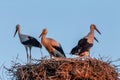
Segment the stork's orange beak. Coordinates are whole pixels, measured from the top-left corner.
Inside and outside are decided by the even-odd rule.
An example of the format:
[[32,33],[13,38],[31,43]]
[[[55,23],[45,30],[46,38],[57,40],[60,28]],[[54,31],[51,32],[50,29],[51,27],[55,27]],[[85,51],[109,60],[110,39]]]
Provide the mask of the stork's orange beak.
[[95,29],[101,36],[101,32],[96,28]]

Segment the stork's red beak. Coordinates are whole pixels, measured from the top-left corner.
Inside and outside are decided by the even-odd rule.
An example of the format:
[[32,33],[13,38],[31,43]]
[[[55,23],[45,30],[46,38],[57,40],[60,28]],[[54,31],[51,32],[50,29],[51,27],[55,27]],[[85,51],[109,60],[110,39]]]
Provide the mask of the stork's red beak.
[[18,30],[16,29],[15,33],[14,34],[14,38]]
[[95,29],[101,36],[101,32],[96,28]]

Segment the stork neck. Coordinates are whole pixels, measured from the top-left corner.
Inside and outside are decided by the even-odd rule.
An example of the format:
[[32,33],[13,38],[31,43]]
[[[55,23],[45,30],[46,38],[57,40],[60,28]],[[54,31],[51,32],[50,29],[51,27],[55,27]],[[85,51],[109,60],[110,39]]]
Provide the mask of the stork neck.
[[94,35],[94,31],[95,30],[91,29],[90,34],[93,35]]
[[90,35],[93,35],[94,37],[94,30],[92,28],[90,31]]
[[41,37],[42,40],[46,38],[46,35],[42,35],[42,39]]
[[49,46],[48,41],[46,37],[46,35],[42,35],[41,38],[41,43],[46,47],[48,44]]
[[94,36],[94,30],[90,30],[90,31],[86,37],[89,37],[93,38]]
[[88,42],[93,44],[94,40],[94,30],[91,30],[86,37],[87,38],[87,42]]

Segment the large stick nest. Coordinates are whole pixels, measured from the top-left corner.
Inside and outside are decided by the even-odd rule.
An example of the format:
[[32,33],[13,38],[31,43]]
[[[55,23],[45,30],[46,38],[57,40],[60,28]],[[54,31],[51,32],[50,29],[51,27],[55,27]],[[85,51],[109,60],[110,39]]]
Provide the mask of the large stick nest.
[[10,69],[9,68],[10,73],[11,71],[16,80],[118,80],[118,74],[114,66],[113,66],[106,62],[101,61],[103,60],[94,59],[96,58],[92,59],[93,58],[83,60],[79,59],[75,59],[75,58],[70,59],[66,58],[67,59],[48,59],[39,61],[39,63],[33,64],[32,65],[28,64],[24,65],[20,65],[18,64],[14,66]]

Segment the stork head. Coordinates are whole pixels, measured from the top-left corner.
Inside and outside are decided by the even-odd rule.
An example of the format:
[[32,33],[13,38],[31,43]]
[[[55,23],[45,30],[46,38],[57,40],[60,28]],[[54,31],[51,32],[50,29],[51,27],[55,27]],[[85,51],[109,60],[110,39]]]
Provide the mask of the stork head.
[[42,32],[39,37],[39,39],[42,35],[46,35],[48,32],[48,31],[45,27]]
[[17,32],[20,28],[20,25],[18,23],[16,26],[16,30],[14,34],[14,38]]
[[91,24],[90,29],[92,30],[96,30],[100,35],[101,33],[97,28],[95,24]]

